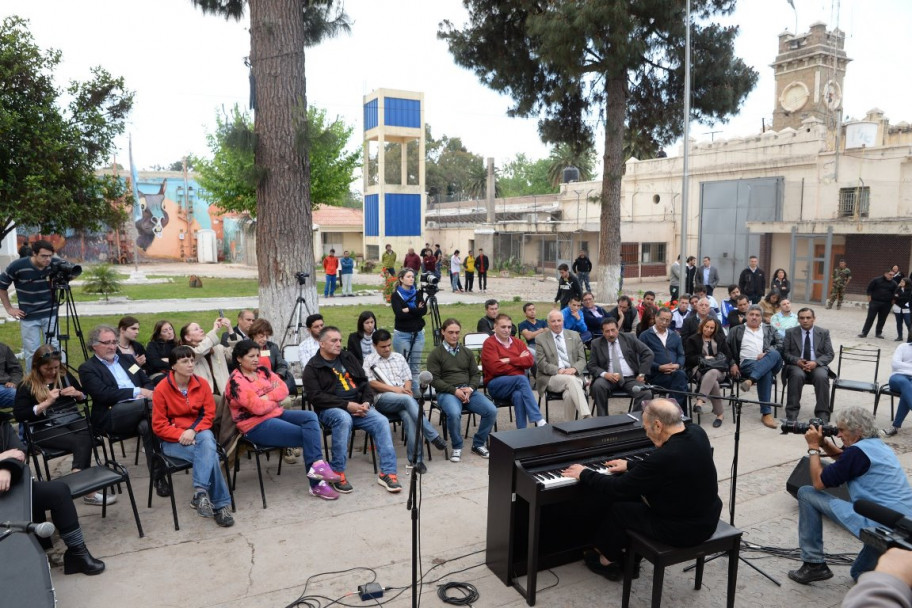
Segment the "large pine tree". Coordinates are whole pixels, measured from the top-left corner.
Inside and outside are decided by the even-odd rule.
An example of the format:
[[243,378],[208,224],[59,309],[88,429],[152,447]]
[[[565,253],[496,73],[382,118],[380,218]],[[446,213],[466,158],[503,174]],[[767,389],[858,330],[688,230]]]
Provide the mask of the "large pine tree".
[[[446,41],[457,63],[474,71],[483,84],[514,98],[510,116],[540,116],[539,129],[543,140],[582,149],[594,142],[595,124],[605,124],[598,265],[595,269],[598,282],[598,298],[605,302],[618,293],[620,266],[620,205],[624,160],[625,130],[630,130],[657,145],[665,145],[680,136],[683,128],[683,89],[685,24],[685,3],[681,0],[462,0],[469,13],[469,21],[460,28],[444,20],[437,35]],[[699,121],[718,121],[735,112],[756,82],[757,73],[733,54],[738,27],[724,27],[710,21],[716,15],[731,14],[737,0],[692,0],[692,118]]]

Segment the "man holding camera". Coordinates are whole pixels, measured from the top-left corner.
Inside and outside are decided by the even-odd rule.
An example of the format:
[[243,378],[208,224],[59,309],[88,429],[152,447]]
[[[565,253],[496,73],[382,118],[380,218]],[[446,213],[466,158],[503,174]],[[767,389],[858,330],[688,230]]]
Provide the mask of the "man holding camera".
[[[829,579],[834,575],[825,562],[822,519],[826,516],[858,537],[862,528],[877,525],[872,521],[854,512],[853,503],[864,498],[908,516],[912,515],[912,490],[901,465],[892,449],[881,440],[872,414],[859,406],[850,406],[836,413],[837,436],[843,443],[842,449],[827,441],[820,426],[811,425],[805,434],[808,450],[812,486],[803,486],[798,490],[799,516],[799,544],[803,563],[800,569],[787,572],[790,579],[802,584]],[[874,568],[878,558],[877,551],[866,544],[859,553],[850,570],[851,577],[857,581],[859,575]],[[825,492],[824,488],[836,487],[847,483],[851,502],[840,499]],[[835,462],[825,468],[821,463],[821,454],[833,458]]]
[[[48,278],[51,273],[51,264],[54,254],[54,247],[47,240],[37,240],[32,245],[32,256],[18,259],[11,263],[0,276],[0,299],[8,315],[19,320],[26,374],[30,373],[33,354],[44,341],[49,320],[53,313],[53,294]],[[8,290],[11,284],[15,284],[18,302],[18,307],[13,307],[10,300]],[[55,335],[50,341],[56,346],[60,347]]]

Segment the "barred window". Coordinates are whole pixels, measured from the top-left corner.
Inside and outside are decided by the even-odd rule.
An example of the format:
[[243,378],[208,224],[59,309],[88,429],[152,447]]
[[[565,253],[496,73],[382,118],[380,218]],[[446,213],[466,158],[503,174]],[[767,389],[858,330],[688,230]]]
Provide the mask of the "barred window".
[[862,187],[850,188],[841,188],[839,194],[839,217],[869,217],[870,188],[866,186]]
[[666,259],[666,243],[642,243],[641,263],[665,263]]
[[366,247],[366,259],[373,260],[380,260],[379,245],[372,245],[368,244]]

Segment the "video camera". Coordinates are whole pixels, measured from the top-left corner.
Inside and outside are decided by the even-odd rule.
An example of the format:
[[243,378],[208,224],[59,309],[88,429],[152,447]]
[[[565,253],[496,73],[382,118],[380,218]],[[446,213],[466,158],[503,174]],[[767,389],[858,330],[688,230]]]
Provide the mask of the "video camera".
[[439,290],[439,279],[434,273],[427,271],[422,273],[420,278],[421,284],[421,289],[427,296],[435,295]]
[[826,424],[819,418],[812,418],[806,423],[785,420],[781,422],[781,434],[804,434],[812,427],[818,427],[824,437],[835,437],[838,433],[837,426]]
[[295,273],[295,276],[299,284],[300,285],[304,285],[306,284],[306,280],[310,275],[311,274],[302,271],[300,272]]
[[860,499],[853,504],[855,512],[886,527],[877,527],[863,528],[860,532],[860,539],[866,544],[879,552],[883,552],[891,548],[897,548],[908,551],[912,551],[912,521],[903,514],[868,500]]
[[48,276],[50,283],[57,285],[63,285],[67,284],[72,280],[78,277],[82,272],[82,267],[78,265],[58,257],[53,257],[49,266],[50,270]]

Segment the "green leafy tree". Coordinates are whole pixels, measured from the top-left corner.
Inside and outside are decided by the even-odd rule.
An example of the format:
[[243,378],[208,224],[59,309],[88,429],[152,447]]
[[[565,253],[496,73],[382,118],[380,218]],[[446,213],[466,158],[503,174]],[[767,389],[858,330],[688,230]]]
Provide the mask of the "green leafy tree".
[[594,159],[595,153],[593,148],[587,147],[572,146],[566,143],[559,143],[552,147],[549,157],[548,176],[550,184],[556,187],[562,182],[564,168],[575,167],[580,171],[580,181],[586,181],[592,179],[594,172]]
[[[618,292],[620,273],[620,206],[626,129],[663,146],[680,136],[682,131],[685,19],[684,4],[677,0],[653,0],[645,2],[518,0],[464,0],[470,20],[460,29],[448,21],[442,22],[437,36],[446,40],[457,63],[474,71],[482,83],[513,98],[512,116],[540,116],[539,130],[544,142],[567,143],[581,150],[594,144],[593,124],[605,122],[598,263],[595,269],[598,282],[598,298],[606,300]],[[732,14],[737,0],[692,0],[692,118],[704,122],[722,120],[736,111],[757,80],[757,73],[734,54],[734,41],[739,29],[710,22],[714,16]]]
[[[256,250],[260,282],[259,295],[261,314],[279,328],[287,324],[297,300],[298,285],[294,273],[305,270],[313,273],[314,265],[312,226],[311,153],[307,146],[311,139],[307,134],[306,49],[315,46],[325,39],[350,30],[349,20],[340,2],[329,0],[190,0],[204,12],[239,21],[249,8],[250,52],[249,57],[255,102],[255,124],[254,163],[263,176],[256,183],[257,218],[256,231]],[[315,286],[311,281],[304,290],[303,296],[309,310],[319,310]]]
[[549,179],[550,159],[530,160],[524,153],[518,153],[514,159],[506,163],[499,173],[497,180],[499,191],[499,196],[508,197],[554,193],[558,192],[558,188],[551,183]]
[[61,53],[55,50],[42,51],[35,43],[25,20],[11,15],[0,24],[0,148],[0,238],[5,237],[16,225],[33,228],[42,233],[62,233],[69,229],[94,230],[119,224],[126,219],[125,210],[111,202],[120,198],[125,190],[124,182],[110,175],[96,175],[96,170],[107,162],[116,136],[123,132],[125,119],[132,107],[133,94],[126,90],[122,78],[115,78],[99,67],[92,68],[91,78],[84,82],[72,81],[63,93],[53,84],[53,73],[61,61]]

